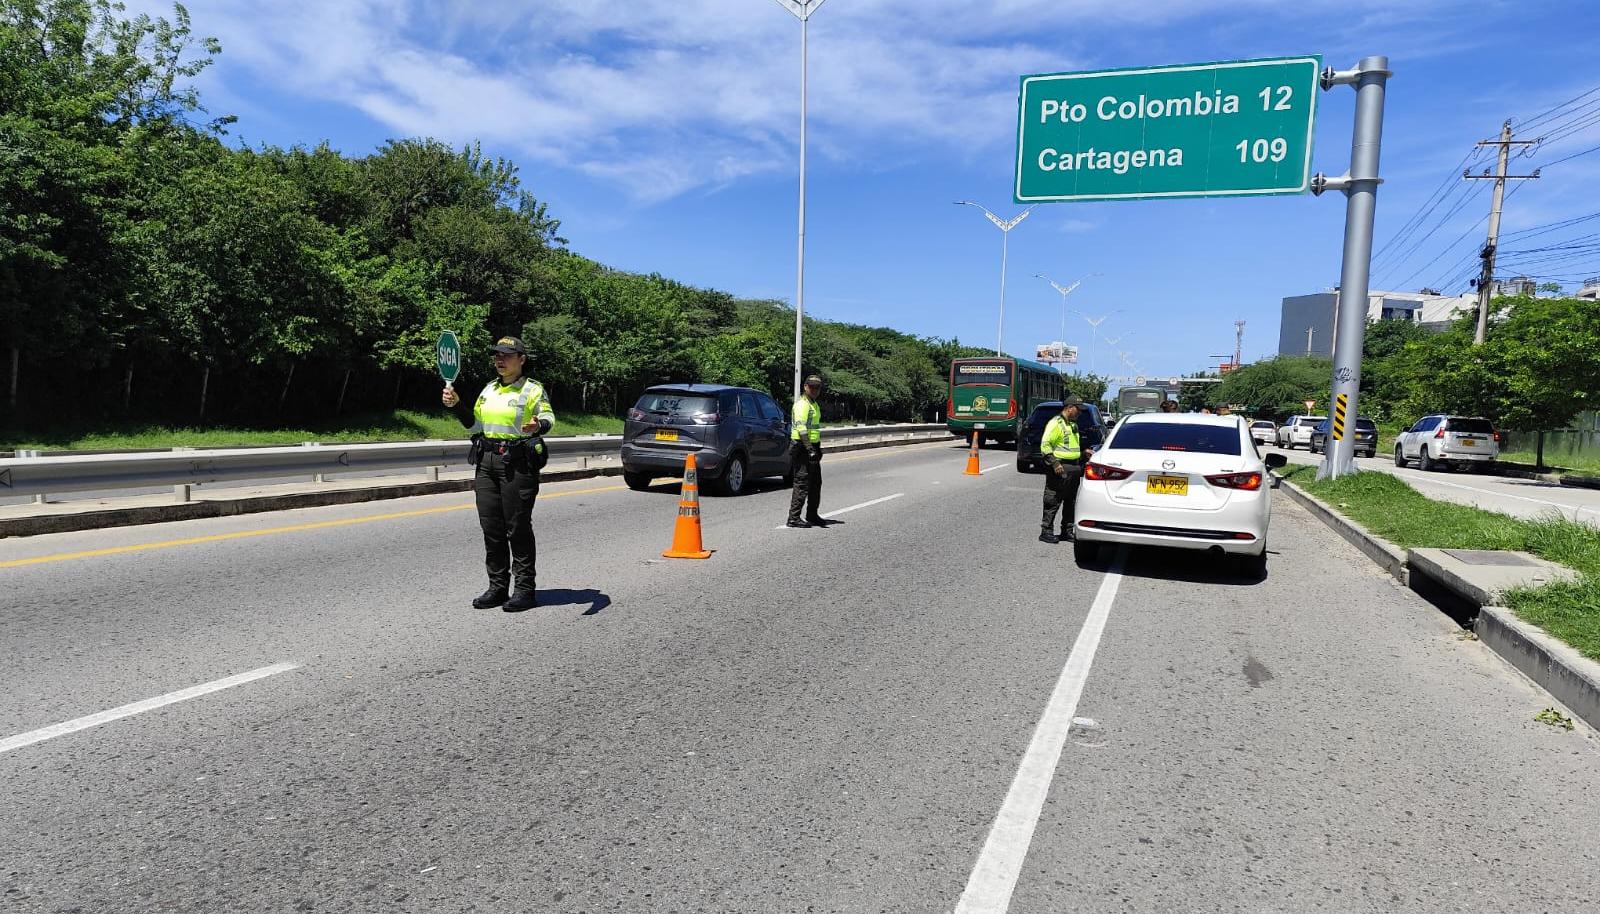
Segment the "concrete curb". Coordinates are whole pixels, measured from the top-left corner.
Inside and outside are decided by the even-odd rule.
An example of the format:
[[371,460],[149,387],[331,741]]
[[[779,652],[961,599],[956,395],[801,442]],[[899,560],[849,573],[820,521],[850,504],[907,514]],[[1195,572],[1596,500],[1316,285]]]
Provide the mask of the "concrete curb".
[[1496,606],[1482,606],[1474,629],[1480,641],[1548,692],[1592,727],[1600,730],[1600,665],[1536,627],[1517,618],[1509,608]]
[[[369,484],[312,491],[234,498],[225,498],[16,518],[0,519],[0,538],[16,537],[229,516],[471,491],[473,482],[470,478],[374,485]],[[900,438],[827,447],[827,453],[832,453],[939,442],[949,437],[941,433],[910,433],[922,437]],[[540,475],[543,483],[621,475],[621,466],[613,466],[547,471]]]
[[1278,487],[1370,558],[1384,570],[1403,584],[1409,584],[1409,569],[1404,552],[1393,545],[1369,532],[1359,524],[1345,517],[1332,507],[1289,481],[1278,477]]
[[[1481,604],[1473,630],[1483,644],[1596,729],[1600,731],[1600,665],[1540,629],[1518,619],[1509,608]],[[1410,585],[1411,570],[1406,553],[1338,513],[1334,508],[1280,476],[1277,486],[1402,583]],[[1452,589],[1468,600],[1481,593],[1470,594]],[[1441,586],[1452,588],[1449,581],[1438,581]]]

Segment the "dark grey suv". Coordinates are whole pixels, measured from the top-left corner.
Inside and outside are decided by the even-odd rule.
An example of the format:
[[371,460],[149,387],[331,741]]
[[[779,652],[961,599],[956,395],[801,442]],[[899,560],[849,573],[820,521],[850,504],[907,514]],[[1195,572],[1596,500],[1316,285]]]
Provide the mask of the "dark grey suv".
[[767,394],[748,388],[709,384],[667,384],[648,388],[626,416],[621,453],[625,483],[635,490],[647,488],[656,476],[681,476],[686,455],[694,452],[700,477],[721,494],[740,494],[750,479],[767,476],[789,476],[789,422],[781,408]]

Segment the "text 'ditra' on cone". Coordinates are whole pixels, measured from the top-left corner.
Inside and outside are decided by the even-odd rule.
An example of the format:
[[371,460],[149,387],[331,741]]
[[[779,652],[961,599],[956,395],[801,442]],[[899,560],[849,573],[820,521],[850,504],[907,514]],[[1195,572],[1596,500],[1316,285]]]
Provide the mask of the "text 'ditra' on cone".
[[979,433],[974,432],[965,471],[965,475],[981,475],[979,455]]
[[672,558],[704,559],[710,557],[712,552],[703,548],[700,510],[699,506],[697,473],[695,454],[687,454],[680,499],[671,547],[662,553],[663,557]]

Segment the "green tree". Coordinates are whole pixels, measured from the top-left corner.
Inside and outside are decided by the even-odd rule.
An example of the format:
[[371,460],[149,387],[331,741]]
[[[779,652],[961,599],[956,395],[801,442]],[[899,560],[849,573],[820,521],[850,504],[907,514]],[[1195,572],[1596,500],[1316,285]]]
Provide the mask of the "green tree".
[[1281,356],[1243,366],[1223,376],[1222,383],[1210,387],[1205,399],[1206,405],[1240,404],[1257,414],[1281,417],[1303,412],[1305,399],[1326,401],[1332,374],[1332,363],[1328,359],[1300,356]]

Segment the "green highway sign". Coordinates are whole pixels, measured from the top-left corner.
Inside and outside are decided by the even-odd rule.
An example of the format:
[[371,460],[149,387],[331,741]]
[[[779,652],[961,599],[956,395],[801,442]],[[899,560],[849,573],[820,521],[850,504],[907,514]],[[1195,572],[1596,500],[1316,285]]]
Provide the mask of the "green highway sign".
[[451,385],[458,376],[461,364],[460,345],[455,333],[449,330],[441,332],[436,345],[436,351],[438,371],[442,379]]
[[1321,63],[1319,55],[1173,66],[1023,76],[1021,83],[1014,197],[1018,204],[1059,201],[1291,194],[1309,191],[1313,133]]

